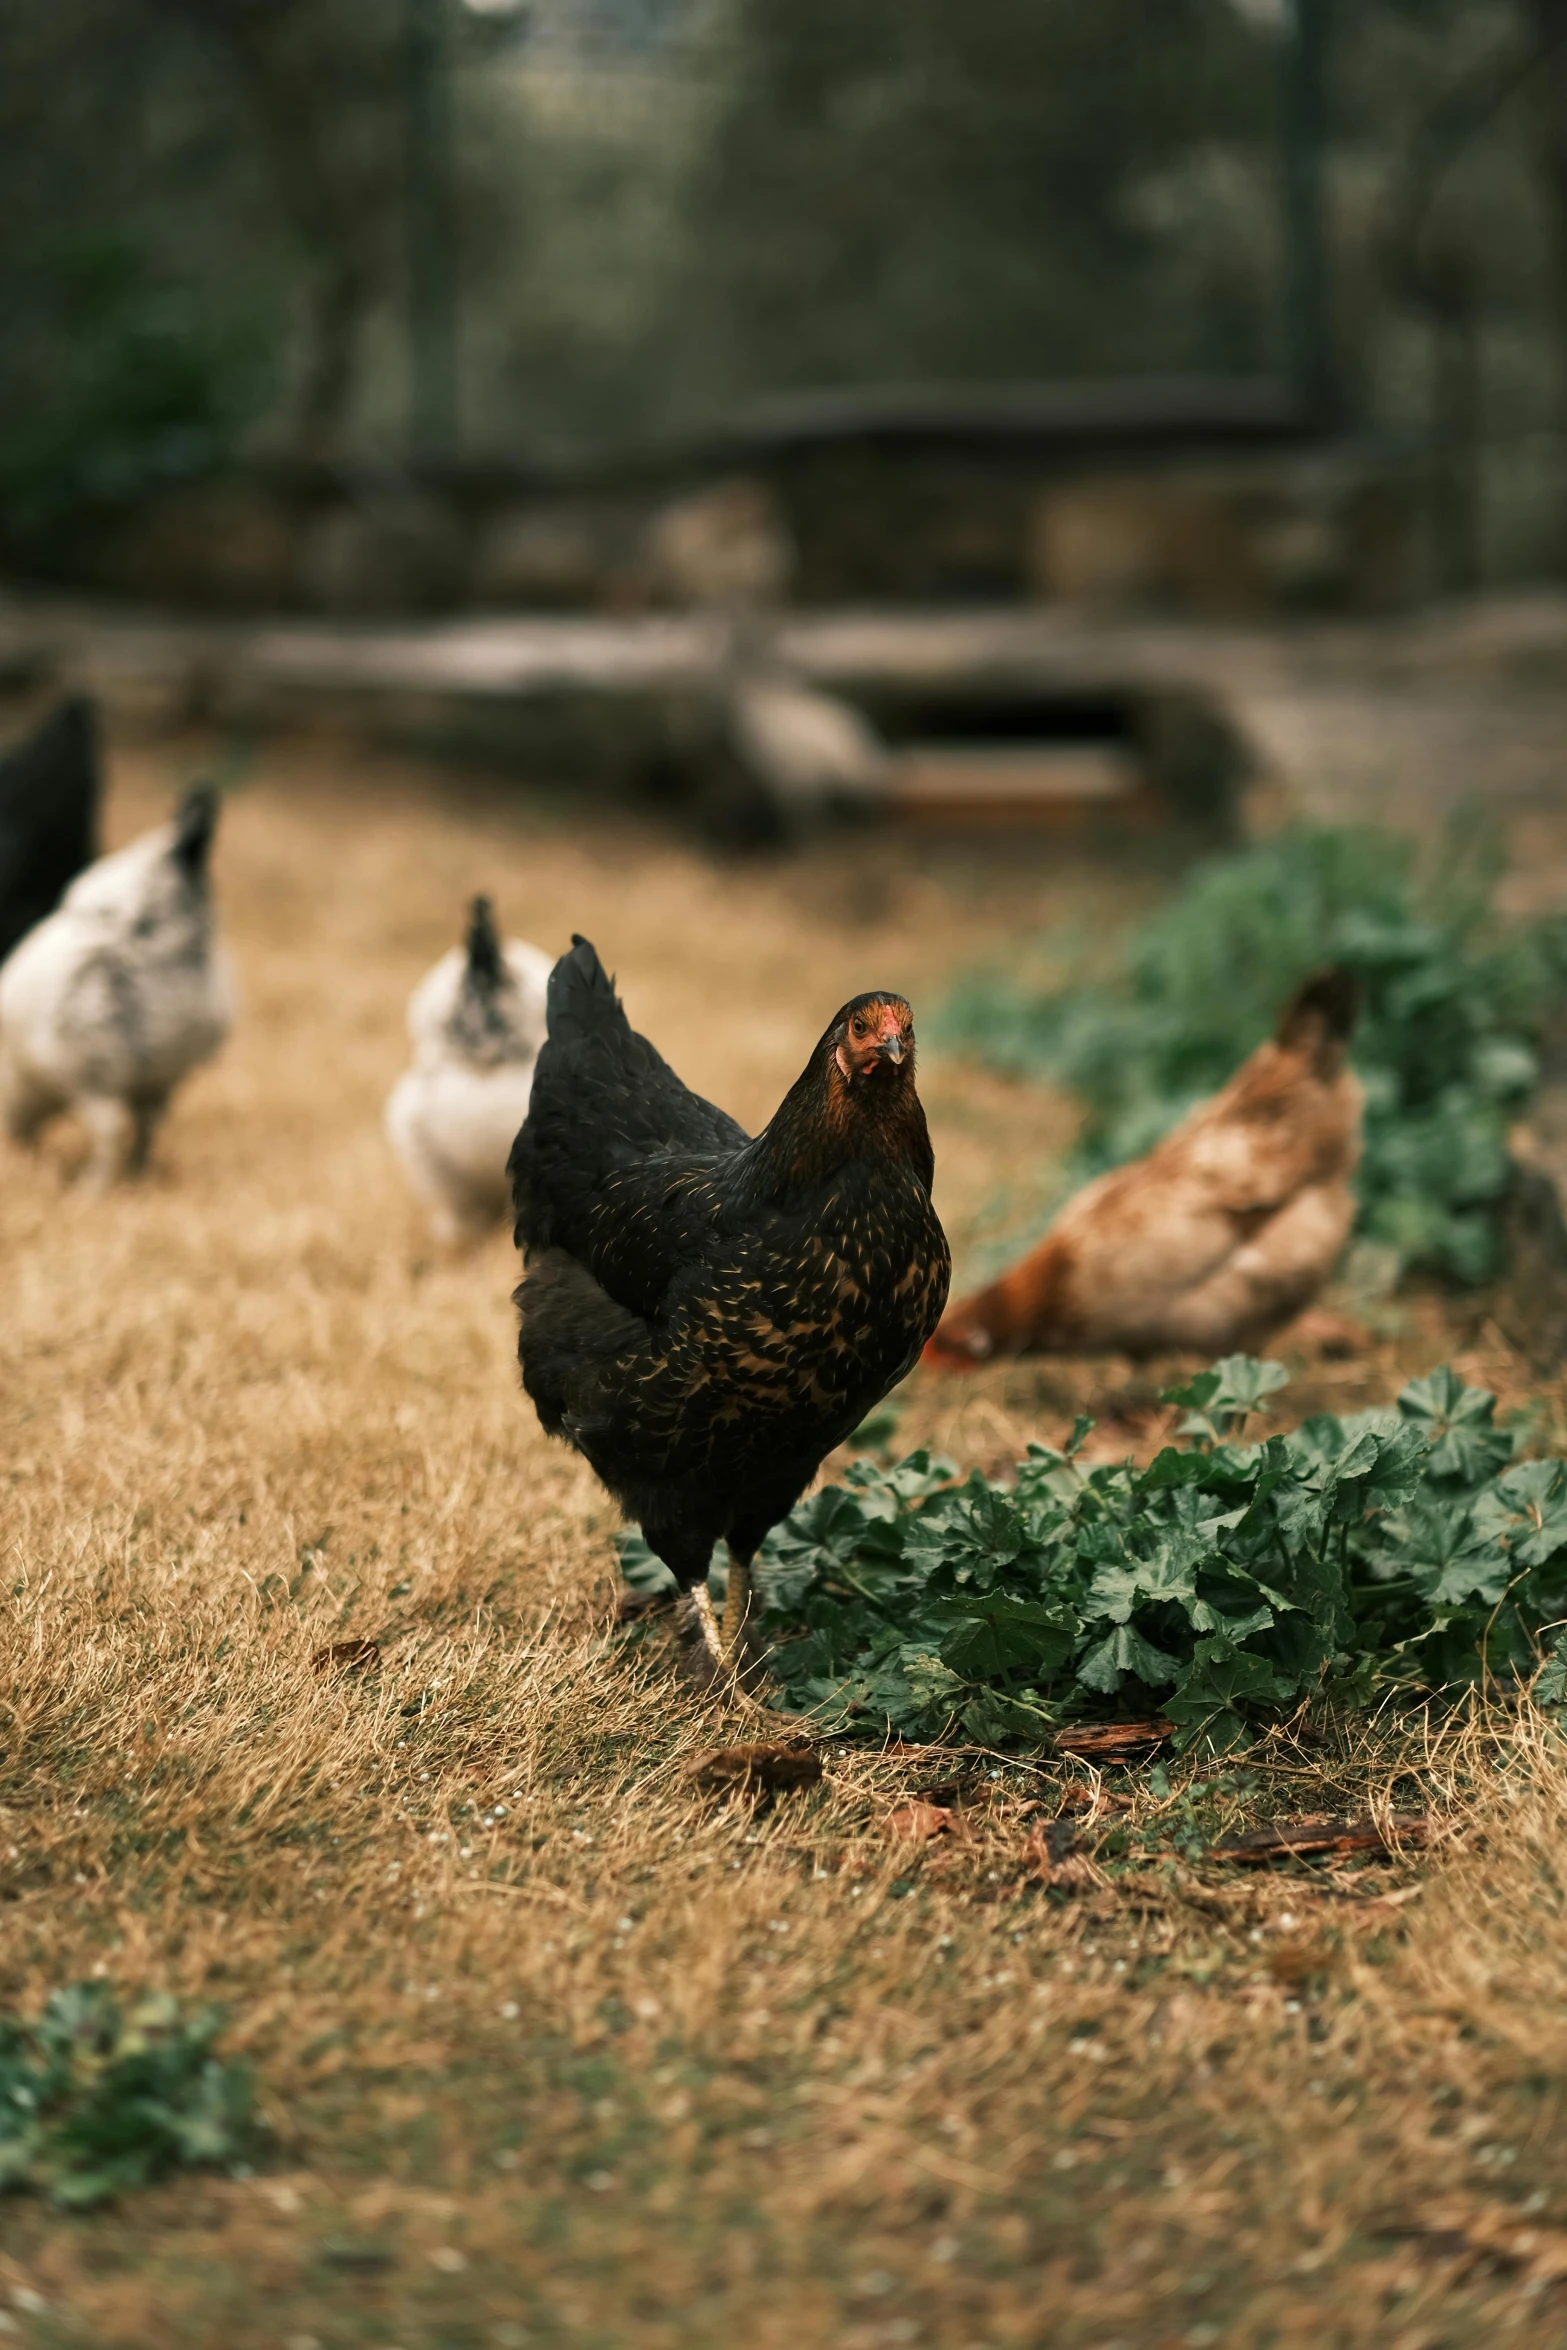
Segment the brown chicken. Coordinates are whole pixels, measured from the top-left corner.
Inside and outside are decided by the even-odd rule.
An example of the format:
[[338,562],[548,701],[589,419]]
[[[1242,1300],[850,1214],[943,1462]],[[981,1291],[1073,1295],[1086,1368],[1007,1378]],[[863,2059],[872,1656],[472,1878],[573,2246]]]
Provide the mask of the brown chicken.
[[997,1355],[1108,1351],[1140,1355],[1184,1348],[1213,1354],[1252,1348],[1307,1307],[1331,1272],[1352,1228],[1357,1204],[1351,1181],[1360,1153],[1362,1091],[1344,1056],[1359,1002],[1353,975],[1333,968],[1308,979],[1287,1007],[1274,1040],[1258,1048],[1221,1092],[1196,1108],[1145,1157],[1093,1180],[1067,1204],[1042,1242],[997,1282],[951,1306],[925,1353],[937,1366],[970,1367]]

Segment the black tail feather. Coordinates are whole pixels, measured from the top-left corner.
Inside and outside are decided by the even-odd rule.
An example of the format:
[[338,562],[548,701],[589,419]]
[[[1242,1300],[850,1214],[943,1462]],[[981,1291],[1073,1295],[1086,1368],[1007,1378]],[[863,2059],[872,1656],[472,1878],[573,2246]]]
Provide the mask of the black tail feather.
[[220,801],[218,787],[210,781],[193,785],[186,793],[175,818],[174,857],[192,879],[204,875],[217,823]]
[[1355,974],[1341,966],[1330,966],[1309,976],[1293,995],[1280,1018],[1276,1042],[1285,1049],[1339,1055],[1353,1031],[1361,1005],[1361,985]]
[[729,1155],[750,1139],[734,1120],[685,1086],[647,1039],[634,1031],[591,942],[575,934],[572,949],[554,965],[547,992],[548,1036],[536,1063],[527,1118],[514,1143],[509,1166],[517,1212],[517,1239],[525,1247],[559,1246],[595,1265],[596,1199],[601,1185],[654,1158],[677,1152],[688,1159]]
[[501,984],[505,976],[505,965],[499,938],[494,924],[492,904],[488,897],[479,894],[472,901],[466,939],[467,979],[474,988],[492,994]]
[[573,934],[572,949],[555,963],[547,988],[547,1029],[552,1040],[574,1030],[585,1032],[607,1024],[624,1028],[628,1025],[611,977],[604,970],[593,944],[579,934]]

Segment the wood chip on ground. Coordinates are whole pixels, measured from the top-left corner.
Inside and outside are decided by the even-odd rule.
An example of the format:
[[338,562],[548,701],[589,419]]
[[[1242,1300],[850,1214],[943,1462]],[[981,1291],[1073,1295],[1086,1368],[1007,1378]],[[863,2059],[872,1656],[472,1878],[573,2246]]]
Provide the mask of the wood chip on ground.
[[1164,1741],[1173,1731],[1175,1723],[1163,1718],[1135,1722],[1078,1725],[1054,1732],[1053,1743],[1057,1753],[1096,1763],[1138,1758]]

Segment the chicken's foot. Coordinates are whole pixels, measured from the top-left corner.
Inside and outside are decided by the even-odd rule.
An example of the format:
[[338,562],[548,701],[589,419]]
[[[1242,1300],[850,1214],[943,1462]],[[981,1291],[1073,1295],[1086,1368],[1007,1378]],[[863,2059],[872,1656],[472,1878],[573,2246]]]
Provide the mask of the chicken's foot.
[[731,1558],[723,1620],[721,1629],[705,1582],[696,1585],[689,1593],[689,1609],[711,1663],[714,1683],[729,1683],[731,1694],[744,1703],[756,1705],[745,1684],[756,1675],[757,1661],[750,1651],[746,1638],[752,1589],[749,1563]]

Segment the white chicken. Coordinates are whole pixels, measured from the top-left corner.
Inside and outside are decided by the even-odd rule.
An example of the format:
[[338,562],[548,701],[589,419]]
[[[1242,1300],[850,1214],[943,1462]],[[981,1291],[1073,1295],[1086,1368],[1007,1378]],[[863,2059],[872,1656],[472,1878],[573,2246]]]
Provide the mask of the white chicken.
[[87,1126],[93,1147],[84,1178],[95,1189],[144,1169],[154,1132],[180,1079],[219,1049],[233,1021],[234,985],[227,956],[216,934],[207,868],[219,808],[217,789],[203,783],[187,793],[174,820],[91,865],[68,888],[58,908],[23,937],[0,968],[0,1116],[13,1140],[30,1143],[53,1116],[73,1109]]
[[475,1240],[511,1210],[506,1166],[513,1141],[528,1111],[535,1062],[545,1034],[545,1005],[551,958],[525,941],[499,942],[487,897],[473,900],[465,948],[452,948],[429,972],[410,997],[407,1020],[415,1058],[387,1100],[386,1132],[412,1189],[426,1207],[436,1239],[453,1244]]

